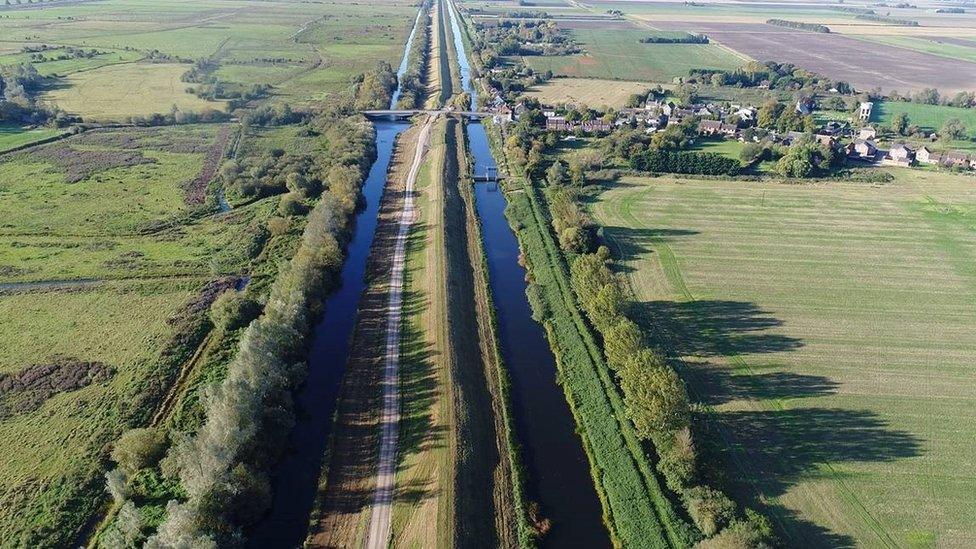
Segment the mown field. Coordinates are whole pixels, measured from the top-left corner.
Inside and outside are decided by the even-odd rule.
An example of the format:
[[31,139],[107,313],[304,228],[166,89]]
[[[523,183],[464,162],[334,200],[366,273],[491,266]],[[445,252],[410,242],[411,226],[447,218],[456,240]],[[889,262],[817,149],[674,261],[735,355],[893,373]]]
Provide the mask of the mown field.
[[966,45],[955,43],[950,43],[942,39],[930,37],[866,35],[862,37],[870,41],[921,52],[929,53],[940,56],[963,61],[976,62],[976,42]]
[[[47,97],[69,111],[95,120],[130,114],[167,113],[174,103],[185,109],[220,108],[222,103],[199,104],[204,101],[185,93],[186,84],[178,78],[195,60],[208,59],[218,62],[217,76],[229,85],[250,86],[257,84],[273,85],[273,100],[299,105],[341,95],[349,90],[352,78],[384,61],[396,66],[415,11],[408,0],[392,0],[367,4],[346,0],[308,3],[278,0],[269,2],[237,2],[209,1],[190,3],[173,0],[111,0],[95,3],[74,3],[37,9],[6,9],[0,19],[0,65],[17,64],[30,57],[19,49],[29,45],[65,46],[101,52],[97,57],[36,62],[40,74],[59,76]],[[45,58],[57,57],[63,50],[43,52]]]
[[976,191],[968,177],[899,170],[895,182],[883,185],[836,182],[801,185],[627,177],[600,193],[592,208],[632,290],[644,329],[675,363],[709,416],[707,453],[725,465],[724,480],[738,496],[768,513],[786,546],[968,547],[976,543],[973,469],[973,357],[976,345],[972,308],[976,300],[976,236],[973,203]]
[[651,86],[640,82],[624,82],[584,78],[557,78],[539,86],[533,87],[524,94],[537,99],[542,103],[550,105],[565,103],[580,103],[594,108],[603,107],[621,108],[625,106],[631,95],[647,93]]
[[643,44],[639,42],[640,38],[650,35],[648,31],[590,28],[577,28],[570,31],[586,53],[581,55],[559,56],[527,56],[522,59],[536,71],[552,71],[554,75],[645,82],[670,82],[675,76],[687,76],[691,68],[733,69],[745,63],[745,59],[731,51],[713,44]]

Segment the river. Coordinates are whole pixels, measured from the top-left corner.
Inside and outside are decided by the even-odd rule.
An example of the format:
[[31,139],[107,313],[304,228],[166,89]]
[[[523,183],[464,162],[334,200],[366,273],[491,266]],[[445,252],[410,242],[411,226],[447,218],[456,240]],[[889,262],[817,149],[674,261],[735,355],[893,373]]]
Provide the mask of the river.
[[[526,478],[526,496],[539,504],[543,516],[551,521],[552,529],[540,540],[539,547],[578,547],[597,548],[610,546],[609,535],[602,522],[602,509],[594,487],[588,462],[563,390],[556,382],[556,363],[542,327],[533,320],[526,294],[526,272],[518,261],[520,251],[517,240],[504,214],[508,202],[498,183],[481,183],[475,185],[475,199],[489,271],[489,282],[498,320],[498,329],[503,361],[509,374],[514,421]],[[479,121],[467,124],[468,148],[474,160],[473,172],[479,175],[485,174],[496,165],[490,149],[485,129]],[[477,93],[470,79],[470,69],[453,3],[449,2],[453,32],[464,90],[471,95],[472,105],[476,105]]]
[[[347,256],[342,268],[340,288],[325,300],[323,317],[316,324],[308,357],[308,370],[305,383],[295,398],[297,413],[296,424],[290,436],[288,450],[277,466],[273,480],[273,500],[268,515],[248,533],[248,548],[292,548],[301,546],[306,537],[309,517],[316,495],[324,454],[330,435],[337,396],[346,365],[348,350],[360,299],[365,287],[364,275],[376,228],[378,214],[396,137],[409,126],[409,122],[373,121],[376,132],[376,158],[361,189],[366,206],[355,216],[352,238],[347,247]],[[405,71],[415,28],[406,45],[398,74],[398,81]],[[394,105],[400,92],[397,88],[392,101]]]

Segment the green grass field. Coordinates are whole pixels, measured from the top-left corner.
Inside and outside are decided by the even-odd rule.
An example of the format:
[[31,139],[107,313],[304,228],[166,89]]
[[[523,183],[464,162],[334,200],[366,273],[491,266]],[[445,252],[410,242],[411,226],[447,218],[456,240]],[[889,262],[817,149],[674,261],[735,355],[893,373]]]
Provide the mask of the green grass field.
[[11,149],[56,136],[60,134],[61,130],[50,128],[35,128],[29,129],[16,126],[0,125],[0,152],[7,151]]
[[[947,43],[923,37],[876,35],[854,36],[854,37],[870,41],[941,56],[964,61],[976,62],[976,43],[971,47]],[[932,84],[937,87],[936,83]]]
[[77,114],[88,120],[121,122],[132,116],[146,116],[156,113],[168,113],[174,105],[183,111],[198,112],[207,109],[222,109],[224,104],[220,102],[211,102],[186,92],[187,84],[179,79],[187,69],[186,65],[176,64],[127,63],[112,65],[70,75],[64,81],[64,86],[45,94],[45,98],[71,113]]
[[874,104],[871,121],[889,127],[894,117],[901,113],[905,113],[909,118],[909,123],[931,131],[939,131],[946,121],[953,118],[959,119],[966,127],[971,135],[976,128],[976,109],[972,109],[904,102],[883,101]]
[[642,30],[618,30],[574,29],[572,33],[586,53],[581,55],[543,57],[539,56],[527,56],[522,59],[537,72],[551,70],[555,75],[649,82],[670,82],[674,77],[687,76],[691,68],[733,69],[745,63],[743,59],[723,47],[710,44],[642,44],[638,40],[652,33]]
[[[193,59],[211,58],[220,62],[219,76],[234,84],[273,84],[275,101],[302,105],[335,97],[348,91],[351,79],[382,61],[397,65],[416,10],[408,0],[388,0],[366,4],[349,0],[317,2],[224,2],[213,0],[191,3],[174,0],[107,0],[96,5],[80,3],[30,10],[5,10],[0,22],[0,65],[21,63],[29,56],[18,49],[28,43],[78,47],[106,52],[96,58],[41,62],[36,65],[40,73],[62,77],[49,97],[67,110],[99,118],[168,111],[172,104],[194,109],[205,107],[183,91],[188,85],[178,80]],[[128,63],[152,55],[175,63],[170,65],[144,65]],[[134,93],[134,99],[119,101],[118,93]],[[57,55],[57,50],[45,54],[45,58]],[[220,108],[221,104],[209,103],[209,107]]]
[[[203,168],[205,153],[218,136],[221,125],[94,131],[6,157],[0,162],[0,310],[0,375],[14,375],[64,359],[102,363],[112,370],[110,377],[76,387],[62,379],[66,374],[49,374],[56,391],[49,393],[41,389],[0,391],[0,438],[16,458],[3,461],[0,470],[0,539],[14,547],[66,544],[99,503],[103,490],[101,457],[105,446],[133,422],[144,423],[178,368],[188,344],[192,353],[194,336],[173,337],[182,332],[185,305],[216,275],[250,273],[267,236],[262,227],[275,210],[276,198],[261,199],[222,215],[192,215],[185,188]],[[42,287],[46,283],[61,284],[61,288]]]
[[897,181],[883,186],[840,182],[804,185],[658,178],[626,178],[604,190],[592,207],[631,287],[645,331],[673,360],[710,417],[705,459],[725,466],[719,474],[738,497],[767,511],[786,547],[971,547],[976,541],[972,444],[976,422],[971,396],[976,393],[972,358],[976,349],[976,322],[971,311],[976,301],[975,188],[970,178],[929,172],[896,171]]

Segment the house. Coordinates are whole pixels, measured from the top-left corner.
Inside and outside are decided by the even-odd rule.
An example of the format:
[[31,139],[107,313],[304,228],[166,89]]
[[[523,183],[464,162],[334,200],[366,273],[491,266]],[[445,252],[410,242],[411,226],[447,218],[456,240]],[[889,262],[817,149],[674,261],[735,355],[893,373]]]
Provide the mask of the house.
[[877,133],[874,127],[870,126],[867,126],[860,129],[858,135],[858,139],[865,140],[873,140],[877,137]]
[[761,89],[770,89],[771,84],[771,80],[765,79],[758,84],[758,88]]
[[610,132],[613,128],[612,123],[601,120],[589,120],[581,123],[580,126],[583,131],[587,133],[603,133]]
[[732,115],[739,117],[739,119],[745,122],[750,122],[755,121],[758,113],[758,110],[754,107],[742,107],[738,108],[732,112]]
[[815,103],[812,97],[802,97],[796,101],[795,108],[796,112],[803,116],[806,116],[812,114],[815,107]]
[[831,121],[824,125],[821,133],[825,135],[836,136],[841,135],[844,131],[848,125],[835,121]]
[[928,164],[942,164],[945,156],[941,153],[935,152],[924,146],[916,151],[916,159],[919,163]]
[[547,109],[543,111],[543,113],[544,117],[548,119],[548,118],[552,118],[556,116],[556,112],[555,111],[550,109]]
[[505,104],[503,104],[495,109],[494,121],[497,123],[507,123],[513,121],[513,113],[512,109]]
[[513,116],[514,120],[519,120],[524,113],[528,111],[528,109],[525,104],[520,102],[514,107],[513,112]]
[[738,134],[738,127],[733,124],[728,124],[715,120],[701,120],[698,125],[698,131],[700,134],[709,136],[722,135],[734,137]]
[[669,118],[672,117],[674,112],[676,108],[675,104],[672,102],[668,102],[661,105],[660,106],[661,113]]
[[915,160],[916,154],[914,150],[903,144],[897,144],[890,149],[882,161],[883,164],[894,165],[905,167],[911,166],[911,165]]
[[856,139],[846,147],[848,157],[857,160],[874,161],[878,151],[874,142],[870,140],[860,139]]
[[873,108],[873,102],[861,102],[859,109],[859,118],[862,122],[866,122],[870,120]]
[[572,123],[567,121],[565,117],[561,116],[554,116],[552,117],[547,117],[545,125],[546,130],[565,131],[572,131],[574,128]]
[[969,158],[965,153],[958,151],[949,151],[943,157],[943,164],[952,168],[971,169],[971,163]]
[[784,145],[790,146],[804,138],[807,134],[803,132],[793,131],[789,131],[779,137]]

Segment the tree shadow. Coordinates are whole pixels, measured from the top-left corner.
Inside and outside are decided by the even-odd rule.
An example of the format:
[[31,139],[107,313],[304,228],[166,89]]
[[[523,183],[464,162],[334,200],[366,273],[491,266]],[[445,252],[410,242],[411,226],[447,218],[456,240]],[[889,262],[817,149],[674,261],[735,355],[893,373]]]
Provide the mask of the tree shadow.
[[652,243],[657,242],[665,243],[682,237],[693,236],[700,233],[694,230],[655,228],[635,228],[607,225],[601,229],[606,238],[614,244],[615,268],[618,272],[626,272],[634,270],[623,264],[625,263],[655,253]]
[[785,335],[765,332],[783,325],[782,321],[751,302],[725,300],[696,300],[687,302],[665,301],[634,302],[633,307],[639,317],[652,320],[655,324],[662,325],[677,336],[670,339],[664,347],[672,358],[693,355],[703,357],[782,352],[794,350],[803,346],[801,339]]

